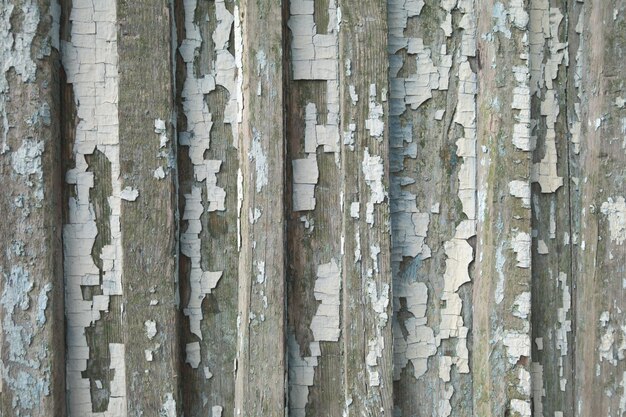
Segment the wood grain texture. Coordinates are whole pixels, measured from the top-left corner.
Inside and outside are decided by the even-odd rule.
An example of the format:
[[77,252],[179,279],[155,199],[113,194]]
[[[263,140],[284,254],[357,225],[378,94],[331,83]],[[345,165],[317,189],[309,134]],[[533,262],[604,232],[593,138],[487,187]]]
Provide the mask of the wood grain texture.
[[[236,349],[238,302],[239,232],[238,184],[239,154],[227,108],[229,102],[237,97],[236,92],[229,90],[217,80],[214,89],[205,95],[199,95],[198,100],[210,115],[212,126],[198,128],[197,137],[210,137],[210,146],[202,156],[204,160],[221,161],[216,183],[225,193],[223,210],[208,210],[208,186],[195,178],[192,147],[182,145],[184,135],[192,129],[192,119],[186,112],[186,101],[191,102],[190,97],[183,97],[185,86],[202,77],[214,77],[221,72],[216,60],[220,53],[234,62],[235,49],[234,24],[219,21],[222,16],[235,15],[235,2],[189,2],[177,1],[174,5],[177,35],[176,72],[176,94],[178,123],[177,169],[179,185],[179,204],[181,245],[185,240],[185,235],[192,227],[186,212],[190,206],[187,200],[194,186],[201,190],[203,211],[199,219],[201,268],[206,271],[223,271],[215,290],[205,296],[201,308],[202,319],[198,328],[203,339],[192,333],[190,320],[186,317],[182,320],[181,344],[198,343],[200,350],[200,363],[194,368],[184,359],[181,371],[183,410],[185,415],[210,414],[214,407],[222,407],[222,416],[232,416],[234,412],[234,368]],[[180,293],[182,309],[186,307],[192,295],[190,281],[192,262],[182,249],[180,261]],[[197,28],[202,40],[190,62],[183,62],[182,48],[188,38],[193,37],[193,28]],[[214,39],[226,36],[227,45],[217,45]]]
[[[283,88],[282,9],[279,4],[268,0],[241,1],[239,11],[242,30],[242,77],[243,109],[239,145],[242,181],[241,224],[241,247],[239,261],[238,294],[238,329],[235,380],[235,415],[249,415],[282,416],[285,411],[285,390],[286,370],[284,321],[285,309],[284,212],[282,208],[284,197],[284,147]],[[252,223],[247,216],[256,209],[260,210],[261,216]]]
[[[345,408],[348,414],[369,416],[393,414],[393,385],[391,376],[393,367],[391,323],[392,309],[392,292],[389,196],[389,119],[388,90],[386,5],[376,1],[360,1],[358,10],[351,1],[338,1],[342,12],[339,42],[341,132],[353,131],[354,139],[354,151],[348,146],[342,146],[341,175],[343,202],[343,223],[342,234],[345,241],[344,249],[342,287],[343,341],[346,403],[353,403]],[[353,219],[351,208],[353,202],[359,202],[359,219]],[[379,181],[385,197],[378,199],[375,181]],[[356,90],[359,100],[355,105],[350,95],[351,86]],[[375,172],[371,164],[378,159],[380,172]],[[373,123],[382,123],[383,129],[377,133]],[[374,105],[381,111],[377,114],[373,109]],[[350,62],[350,74],[345,70]]]
[[[118,22],[120,145],[121,174],[125,187],[129,186],[140,191],[137,200],[122,202],[121,221],[124,258],[122,333],[125,344],[126,373],[129,416],[158,415],[169,400],[181,405],[179,384],[180,362],[180,320],[178,311],[177,262],[178,238],[177,234],[175,172],[171,169],[174,158],[173,83],[171,65],[170,10],[168,1],[150,2],[119,1],[117,6]],[[162,148],[160,134],[155,132],[155,120],[165,121],[165,134],[170,139]],[[146,323],[155,322],[156,335],[150,337]],[[154,173],[159,166],[165,171],[165,178],[155,178]]]
[[[618,99],[624,96],[625,69],[615,58],[623,54],[624,48],[624,1],[614,1],[608,3],[586,2],[580,7],[573,7],[574,20],[578,10],[577,35],[571,36],[578,41],[575,63],[569,71],[574,71],[574,80],[578,80],[578,90],[568,90],[568,116],[571,120],[575,117],[570,103],[579,103],[580,111],[577,117],[581,121],[580,154],[571,156],[573,177],[580,178],[579,186],[571,192],[573,282],[574,340],[574,381],[575,415],[619,415],[625,413],[623,345],[624,284],[622,280],[625,255],[622,236],[623,224],[616,216],[623,216],[624,210],[619,203],[624,198],[624,110]],[[570,48],[577,46],[575,40]]]
[[623,64],[626,2],[581,0],[158,0],[154,2],[63,0],[60,5],[40,0],[0,0],[0,32],[7,38],[0,51],[0,216],[0,416],[189,416],[394,416],[577,417],[626,415],[625,194],[626,71]]
[[63,337],[63,276],[61,235],[62,227],[62,174],[61,167],[58,21],[52,22],[55,11],[47,1],[3,1],[0,5],[4,44],[0,49],[0,178],[4,190],[0,198],[0,315],[1,319],[0,354],[2,366],[0,384],[0,416],[44,416],[65,414],[65,383]]
[[[529,394],[521,380],[530,376],[530,336],[529,317],[520,317],[515,311],[516,298],[525,292],[530,292],[530,207],[524,207],[522,199],[509,194],[510,181],[521,181],[528,186],[530,181],[531,144],[515,144],[524,137],[530,137],[530,106],[525,116],[516,104],[530,99],[528,88],[528,16],[525,4],[514,10],[512,1],[504,5],[488,1],[477,1],[477,20],[478,34],[490,34],[477,39],[480,64],[478,69],[477,122],[477,148],[482,152],[477,166],[478,212],[476,259],[474,265],[472,359],[473,364],[474,414],[484,416],[523,415],[522,410],[530,411]],[[502,20],[502,7],[507,7],[507,16]]]

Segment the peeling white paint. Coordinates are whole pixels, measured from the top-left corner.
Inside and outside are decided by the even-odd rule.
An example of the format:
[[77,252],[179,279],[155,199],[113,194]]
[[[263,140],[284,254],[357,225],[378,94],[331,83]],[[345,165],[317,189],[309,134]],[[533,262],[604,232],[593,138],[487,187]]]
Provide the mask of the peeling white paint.
[[341,330],[339,321],[341,278],[339,266],[335,260],[331,259],[331,263],[319,265],[317,271],[317,278],[315,282],[314,295],[316,300],[321,302],[318,306],[316,313],[311,322],[311,329],[315,341],[338,341]]
[[[571,325],[571,319],[566,318],[571,308],[571,296],[567,282],[567,276],[564,272],[560,272],[558,277],[559,285],[562,291],[562,300],[561,298],[562,307],[559,307],[557,311],[557,318],[560,326],[556,330],[556,348],[560,350],[561,356],[568,356],[568,333],[572,330]],[[560,367],[562,372],[562,363]]]
[[370,190],[370,197],[366,205],[366,222],[372,227],[374,223],[374,205],[382,203],[387,195],[383,185],[384,168],[382,158],[377,155],[371,156],[367,147],[364,150],[362,166],[365,181]]
[[[292,206],[294,211],[309,211],[315,209],[315,188],[319,174],[317,168],[316,151],[318,146],[323,146],[324,152],[335,152],[335,160],[339,165],[339,143],[340,139],[339,126],[339,45],[338,34],[340,27],[341,13],[334,0],[329,0],[327,12],[329,19],[325,34],[318,33],[314,17],[314,2],[310,0],[291,0],[288,24],[292,34],[291,43],[291,60],[293,80],[319,80],[326,81],[326,124],[317,124],[317,111],[315,103],[307,103],[305,110],[305,126],[304,149],[307,158],[292,161],[301,161],[298,165],[294,165],[293,202]],[[356,90],[351,85],[350,94],[353,104],[359,99]],[[307,182],[296,182],[296,174],[308,174]]]
[[540,363],[536,362],[532,362],[530,367],[532,392],[533,404],[533,409],[534,415],[543,416],[543,402],[542,397],[545,396],[545,391],[543,381],[543,367]]
[[506,348],[508,361],[512,365],[516,365],[522,356],[526,357],[530,357],[531,344],[529,335],[525,332],[519,332],[510,330],[503,336],[503,343]]
[[384,114],[383,111],[383,106],[379,103],[376,102],[376,85],[371,83],[369,90],[369,102],[368,107],[369,111],[367,120],[365,122],[365,129],[369,131],[370,136],[377,138],[381,141],[384,131],[384,123],[382,119]]
[[147,338],[151,340],[156,336],[157,332],[156,322],[152,320],[148,320],[144,322],[144,324]]
[[601,212],[608,217],[609,229],[611,240],[621,246],[626,239],[626,200],[622,195],[613,200],[610,196],[607,201],[602,204],[601,208]]
[[529,234],[525,232],[518,232],[512,240],[511,245],[513,250],[516,254],[517,262],[516,266],[520,268],[530,268],[531,260],[531,238]]
[[122,200],[131,201],[136,201],[139,195],[139,191],[130,187],[125,187],[120,193],[120,197]]
[[[468,331],[461,316],[462,304],[457,291],[462,284],[469,281],[468,267],[473,258],[473,251],[467,240],[475,234],[476,204],[476,77],[469,64],[468,57],[476,55],[476,25],[473,7],[469,2],[443,1],[439,5],[446,13],[441,26],[444,36],[451,36],[453,29],[452,9],[459,11],[458,28],[462,29],[458,73],[451,78],[452,54],[448,54],[445,43],[437,48],[425,44],[424,39],[405,36],[409,18],[419,15],[425,3],[420,0],[408,1],[392,0],[388,2],[389,25],[390,97],[389,109],[392,240],[392,267],[394,286],[394,380],[399,380],[402,370],[411,359],[415,378],[419,379],[428,372],[428,359],[436,354],[443,339],[456,339],[456,348],[451,355],[446,352],[438,356],[438,368],[434,370],[443,384],[435,415],[448,417],[452,412],[451,399],[454,393],[451,370],[454,365],[458,373],[469,373],[469,353],[466,342]],[[434,90],[448,90],[449,79],[458,79],[458,103],[452,121],[464,129],[462,135],[456,142],[457,154],[463,161],[459,171],[459,199],[467,219],[459,224],[452,239],[443,243],[446,259],[446,268],[443,279],[441,299],[431,301],[440,304],[438,334],[428,325],[431,315],[427,314],[428,287],[423,283],[415,281],[413,269],[432,255],[426,242],[431,213],[437,215],[440,211],[439,203],[417,201],[417,197],[403,188],[414,183],[417,179],[404,176],[405,160],[417,158],[418,145],[414,140],[413,126],[410,117],[400,119],[409,109],[417,110],[432,97]],[[400,70],[405,68],[405,60],[415,60],[415,73],[399,77]],[[413,316],[399,321],[398,316],[401,310],[400,298],[406,300],[406,308]],[[448,109],[427,110],[435,120],[442,120]],[[400,264],[412,266],[402,268]]]
[[[110,387],[108,410],[103,413],[92,413],[89,379],[82,378],[82,372],[86,370],[89,353],[85,329],[101,318],[101,312],[108,310],[110,295],[122,295],[123,261],[120,220],[122,198],[136,198],[135,190],[122,189],[120,170],[118,119],[118,74],[116,5],[112,3],[102,4],[87,0],[77,0],[73,2],[69,18],[72,24],[71,42],[61,42],[61,52],[68,83],[72,84],[79,122],[76,128],[74,150],[75,167],[66,173],[66,182],[75,188],[75,195],[69,200],[69,221],[63,229],[65,289],[65,303],[68,347],[67,354],[68,409],[69,416],[126,415],[126,382],[123,344],[109,343],[110,369],[116,369]],[[94,183],[94,173],[88,171],[87,156],[96,150],[102,152],[110,164],[112,195],[107,199],[110,207],[109,226],[111,239],[110,244],[103,247],[100,255],[103,262],[102,271],[95,265],[91,253],[97,233],[95,211],[89,195]],[[94,296],[92,300],[84,300],[81,286],[101,286],[102,296]]]
[[509,193],[512,195],[521,199],[523,207],[530,208],[531,193],[530,184],[526,181],[516,180],[512,180],[514,181],[509,182]]
[[341,285],[341,271],[336,259],[331,259],[330,263],[318,265],[314,291],[314,298],[320,302],[310,325],[314,340],[309,344],[310,356],[300,357],[300,347],[293,334],[288,336],[289,366],[289,409],[290,415],[305,417],[305,408],[308,401],[309,387],[313,385],[313,379],[320,355],[321,357],[320,342],[338,342],[341,333],[340,320],[340,311],[341,301],[340,297]]
[[173,397],[172,393],[166,393],[165,400],[162,405],[159,411],[159,417],[177,417],[176,410],[176,402]]
[[[437,351],[437,345],[432,328],[428,327],[426,313],[428,297],[428,289],[425,283],[419,282],[395,282],[394,287],[394,310],[396,316],[393,322],[394,350],[394,380],[399,380],[401,372],[410,359],[413,365],[415,378],[419,378],[426,373],[428,358],[434,355]],[[407,309],[413,316],[406,319],[402,323],[398,322],[397,314],[400,310],[400,298],[406,298]],[[401,325],[407,330],[409,336],[405,339],[402,332]]]
[[192,368],[197,369],[201,361],[201,355],[200,346],[199,342],[192,342],[186,344],[186,361]]
[[248,156],[250,160],[255,160],[255,169],[256,175],[255,179],[256,187],[256,192],[259,193],[263,190],[261,189],[268,184],[268,165],[267,158],[263,151],[262,140],[262,134],[254,127],[253,130],[252,144]]

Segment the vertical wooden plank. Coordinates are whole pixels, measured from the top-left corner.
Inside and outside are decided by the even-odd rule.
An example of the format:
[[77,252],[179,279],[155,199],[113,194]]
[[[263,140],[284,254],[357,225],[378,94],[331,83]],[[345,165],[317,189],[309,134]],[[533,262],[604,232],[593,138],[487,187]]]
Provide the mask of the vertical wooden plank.
[[285,392],[286,370],[284,321],[285,317],[285,280],[284,199],[285,143],[284,139],[283,92],[282,8],[280,4],[269,0],[247,0],[240,2],[240,9],[235,8],[235,51],[236,63],[242,67],[241,93],[244,101],[240,103],[241,124],[238,144],[241,168],[238,180],[240,237],[241,241],[238,296],[239,309],[235,383],[235,416],[283,416],[285,412]]
[[128,394],[127,407],[129,416],[154,415],[178,415],[180,408],[179,391],[179,334],[177,272],[178,228],[176,214],[176,197],[173,142],[173,97],[172,90],[170,10],[168,1],[140,2],[122,0],[117,2],[117,12],[119,92],[119,129],[120,177],[126,190],[137,190],[138,196],[126,199],[123,195],[120,216],[123,262],[122,334],[125,346],[125,371]]
[[524,2],[513,0],[506,2],[482,0],[477,2],[478,53],[477,136],[477,147],[480,151],[477,166],[478,199],[477,204],[477,248],[473,294],[473,346],[471,358],[474,369],[474,414],[484,416],[527,416],[531,415],[530,398],[530,302],[531,232],[529,198],[531,153],[534,145],[531,135],[529,75],[528,11]]
[[531,344],[532,348],[531,378],[534,415],[554,415],[560,411],[564,415],[574,415],[573,385],[575,377],[573,373],[573,353],[571,325],[574,312],[571,307],[572,282],[571,265],[571,247],[570,194],[576,186],[570,175],[569,155],[574,153],[571,141],[567,135],[567,101],[569,55],[567,47],[568,27],[572,22],[566,2],[560,1],[534,0],[529,6],[529,28],[531,116],[537,141],[531,170],[532,190],[532,330]]
[[477,156],[476,133],[476,9],[474,1],[428,1],[408,2],[389,0],[390,136],[392,259],[394,294],[394,410],[397,415],[473,416],[472,375],[479,370],[468,361],[472,338],[472,288],[476,222],[476,166]]
[[122,330],[123,314],[123,251],[120,215],[122,199],[136,199],[133,189],[124,190],[120,166],[118,94],[117,7],[115,2],[100,3],[89,0],[74,0],[63,3],[61,51],[66,84],[62,98],[62,106],[65,110],[63,128],[65,144],[66,170],[65,174],[67,207],[63,231],[67,360],[66,358],[68,412],[70,416],[86,416],[102,414],[127,415],[126,365],[124,339]]
[[386,45],[386,7],[378,2],[360,2],[357,9],[354,4],[331,1],[294,0],[289,2],[288,38],[289,42],[287,142],[288,159],[287,184],[288,235],[289,413],[296,416],[319,415],[377,415],[392,411],[390,298],[391,294],[388,198],[388,177]]
[[288,284],[289,414],[295,416],[318,415],[340,415],[346,406],[344,336],[341,310],[344,302],[340,294],[346,294],[342,276],[342,228],[345,220],[343,210],[343,176],[341,166],[340,132],[341,126],[339,72],[342,68],[339,57],[339,11],[337,1],[307,1],[294,0],[286,2],[285,9],[289,16],[285,35],[289,43],[288,64],[286,69],[287,131],[287,210]]
[[192,0],[176,2],[176,24],[178,32],[178,52],[176,57],[178,120],[178,136],[179,212],[181,221],[180,242],[181,307],[183,312],[181,343],[185,358],[182,373],[183,412],[187,415],[217,415],[232,416],[234,408],[234,380],[233,365],[235,360],[238,305],[237,295],[239,258],[239,227],[240,201],[238,197],[239,136],[241,62],[236,63],[236,55],[241,52],[240,24],[234,1],[197,2]]
[[576,151],[572,156],[572,179],[577,178],[578,185],[571,194],[572,229],[573,289],[575,373],[574,383],[575,415],[623,415],[626,411],[626,364],[623,359],[626,344],[624,283],[626,214],[624,183],[624,169],[626,158],[624,146],[626,112],[624,106],[626,72],[622,58],[625,48],[626,21],[624,16],[625,2],[620,0],[605,2],[586,1],[581,5],[572,6],[572,23],[575,33],[570,32],[573,60],[570,71],[573,87],[568,92],[568,118],[573,122],[572,139]]
[[65,415],[65,403],[62,253],[61,238],[62,191],[60,154],[59,85],[59,5],[55,2],[25,0],[21,1],[1,1],[0,6],[0,31],[3,41],[0,47],[0,182],[4,188],[0,200],[0,292],[0,360],[2,365],[0,383],[0,416],[36,416]]
[[340,1],[338,5],[339,51],[340,128],[342,136],[340,178],[342,183],[340,199],[343,214],[341,243],[342,263],[342,312],[344,387],[345,404],[344,415],[380,416],[393,414],[393,391],[392,374],[393,370],[392,305],[390,220],[389,201],[389,126],[387,40],[387,8],[384,1]]

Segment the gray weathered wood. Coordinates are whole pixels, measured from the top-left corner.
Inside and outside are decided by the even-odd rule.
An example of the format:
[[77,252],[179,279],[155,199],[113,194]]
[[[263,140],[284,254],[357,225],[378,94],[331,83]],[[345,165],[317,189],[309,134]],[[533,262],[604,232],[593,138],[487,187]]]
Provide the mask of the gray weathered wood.
[[0,416],[44,416],[65,414],[63,291],[61,228],[62,203],[59,88],[58,67],[58,7],[45,1],[2,1],[0,5],[0,31],[3,41],[0,51],[0,180],[3,190],[0,200],[0,315],[1,319],[0,356],[2,366],[0,381]]

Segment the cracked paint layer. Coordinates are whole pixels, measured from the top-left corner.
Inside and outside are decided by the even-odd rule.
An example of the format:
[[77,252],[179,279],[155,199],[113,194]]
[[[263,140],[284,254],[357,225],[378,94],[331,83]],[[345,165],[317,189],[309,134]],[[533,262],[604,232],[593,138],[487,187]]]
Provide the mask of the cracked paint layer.
[[[291,0],[288,24],[292,35],[290,44],[292,73],[293,80],[315,80],[326,81],[326,124],[317,124],[317,103],[308,102],[305,107],[304,158],[292,160],[293,180],[292,211],[311,211],[315,209],[315,187],[319,177],[316,154],[318,146],[322,146],[325,153],[334,153],[338,162],[340,137],[339,128],[339,65],[338,54],[339,42],[338,38],[340,13],[334,0],[329,1],[327,12],[329,17],[326,34],[318,33],[314,18],[314,0]],[[359,99],[354,91],[354,101]]]
[[290,333],[288,341],[289,365],[289,413],[297,417],[304,417],[309,393],[309,387],[313,386],[313,380],[318,361],[321,354],[320,342],[338,342],[341,333],[340,322],[340,308],[341,272],[336,259],[331,259],[330,263],[318,265],[317,278],[315,282],[314,293],[315,299],[320,302],[310,325],[313,338],[309,345],[310,356],[301,357],[300,347],[294,335]]
[[613,198],[609,197],[607,201],[602,204],[601,211],[607,217],[609,225],[609,231],[611,239],[614,242],[618,245],[622,245],[626,238],[626,199],[622,196],[618,196],[615,201]]
[[[1,5],[3,12],[0,16],[0,34],[5,41],[0,48],[0,120],[1,126],[0,155],[10,151],[7,141],[9,122],[6,112],[6,105],[9,94],[9,83],[7,77],[8,70],[12,69],[20,76],[22,82],[35,82],[37,66],[31,52],[38,25],[40,21],[40,12],[35,1],[23,1],[22,8],[23,19],[19,28],[12,28],[11,17],[16,6],[12,1],[3,0]],[[58,35],[56,35],[56,45],[52,45],[58,48]],[[37,55],[43,55],[43,51],[38,51]],[[49,47],[49,42],[43,44]]]
[[[392,229],[392,267],[394,287],[394,380],[400,380],[402,370],[411,360],[414,378],[421,379],[428,371],[429,358],[437,354],[444,340],[455,341],[453,349],[441,354],[433,364],[443,385],[443,390],[433,412],[445,417],[452,413],[451,399],[455,391],[450,378],[453,364],[458,373],[469,373],[469,353],[466,342],[469,329],[465,326],[461,315],[462,302],[457,290],[465,283],[470,281],[468,269],[473,259],[473,249],[467,241],[476,233],[476,77],[470,66],[468,58],[476,56],[476,26],[473,3],[466,1],[441,1],[438,6],[445,16],[439,25],[446,40],[453,35],[453,9],[459,13],[458,25],[460,41],[458,56],[458,78],[457,103],[452,122],[462,129],[456,141],[456,155],[461,161],[458,173],[458,197],[466,219],[459,223],[452,239],[442,242],[446,260],[440,300],[429,301],[429,287],[424,283],[415,281],[413,269],[403,265],[417,265],[431,257],[431,248],[425,243],[432,215],[436,218],[440,212],[439,204],[421,208],[416,195],[406,190],[417,181],[404,173],[408,160],[417,158],[418,144],[415,140],[411,112],[418,110],[433,97],[433,91],[448,91],[453,55],[447,51],[447,42],[436,48],[425,44],[424,39],[405,35],[410,18],[419,17],[426,3],[421,0],[389,0],[388,5],[389,26],[390,98],[390,156],[391,190],[390,206]],[[446,109],[428,110],[434,121],[443,121]],[[440,302],[438,319],[427,313],[428,306]],[[407,312],[412,315],[407,318],[399,318]]]
[[[186,70],[182,94],[182,105],[187,124],[186,130],[179,133],[179,144],[189,148],[188,155],[193,168],[194,181],[189,192],[184,194],[185,202],[183,216],[186,225],[180,239],[181,253],[190,259],[189,285],[190,289],[189,299],[182,312],[189,318],[190,332],[200,340],[204,340],[200,325],[203,318],[202,303],[206,296],[215,290],[223,274],[221,270],[205,270],[202,266],[202,236],[209,231],[203,230],[201,216],[206,212],[225,212],[226,190],[217,184],[223,161],[205,158],[205,154],[211,149],[211,130],[214,124],[212,112],[205,97],[219,87],[224,88],[228,94],[223,110],[223,123],[230,125],[234,148],[239,146],[239,124],[242,119],[243,101],[241,68],[242,52],[242,40],[237,8],[230,14],[224,0],[215,1],[214,15],[206,17],[218,22],[211,36],[213,47],[213,60],[207,73],[201,73],[196,67],[196,60],[203,42],[200,27],[194,22],[198,0],[185,0],[183,4],[185,36],[179,48]],[[197,368],[201,361],[199,341],[187,344],[186,360],[193,368]],[[243,178],[238,170],[238,203],[237,228],[240,229]],[[250,157],[256,159],[258,169],[262,155],[251,153]],[[257,187],[264,185],[260,176],[257,180]],[[241,244],[241,237],[238,231],[238,248]],[[231,45],[231,32],[233,36],[234,45]],[[155,122],[155,132],[160,129]]]
[[[69,201],[69,221],[63,228],[65,291],[68,348],[67,360],[68,412],[70,416],[117,416],[126,414],[126,389],[124,345],[119,343],[109,343],[110,368],[116,370],[110,384],[110,394],[107,411],[93,413],[89,378],[82,377],[90,357],[85,330],[97,321],[108,308],[110,296],[122,295],[123,257],[120,217],[123,194],[120,167],[118,117],[118,71],[116,5],[88,0],[74,0],[69,18],[72,24],[71,42],[62,42],[61,48],[63,64],[67,75],[67,82],[72,85],[79,122],[76,128],[74,151],[75,167],[66,172],[66,182],[76,191]],[[102,270],[95,265],[91,254],[97,233],[96,216],[93,203],[90,199],[90,191],[94,186],[94,173],[88,170],[87,156],[99,150],[110,163],[112,194],[108,199],[110,210],[109,223],[110,243],[101,249]],[[86,300],[82,292],[82,286],[100,287],[102,294]]]
[[[31,347],[45,321],[45,303],[40,295],[46,293],[44,288],[40,294],[38,304],[38,311],[44,311],[38,315],[37,323],[24,322],[19,319],[20,313],[29,310],[31,306],[31,298],[30,293],[34,287],[34,280],[27,269],[21,266],[13,266],[10,271],[4,271],[0,266],[0,273],[3,279],[3,289],[0,299],[3,314],[1,325],[5,345],[9,348],[2,353],[6,360],[1,363],[2,380],[12,391],[12,407],[16,416],[27,415],[28,411],[38,408],[44,396],[50,395],[50,372],[49,365],[41,366],[48,355],[47,346],[43,344],[38,350]],[[30,370],[37,370],[37,376],[31,375]],[[0,383],[0,393],[2,387]]]
[[385,200],[387,193],[382,182],[384,174],[384,165],[381,157],[377,155],[370,155],[368,147],[367,146],[364,150],[362,165],[362,169],[365,181],[370,190],[370,197],[366,204],[366,221],[370,226],[374,226],[374,205],[382,203]]
[[[529,44],[530,52],[529,66],[530,70],[530,93],[541,99],[540,114],[545,117],[546,125],[544,143],[544,156],[540,162],[533,164],[531,172],[531,180],[540,184],[542,193],[552,193],[562,186],[564,178],[557,176],[556,124],[559,113],[559,99],[554,89],[554,85],[561,65],[568,65],[567,43],[558,41],[559,29],[563,16],[557,7],[549,7],[549,0],[540,0],[530,4],[530,12],[533,18],[530,22],[529,29],[530,40]],[[543,51],[547,45],[547,52]]]

